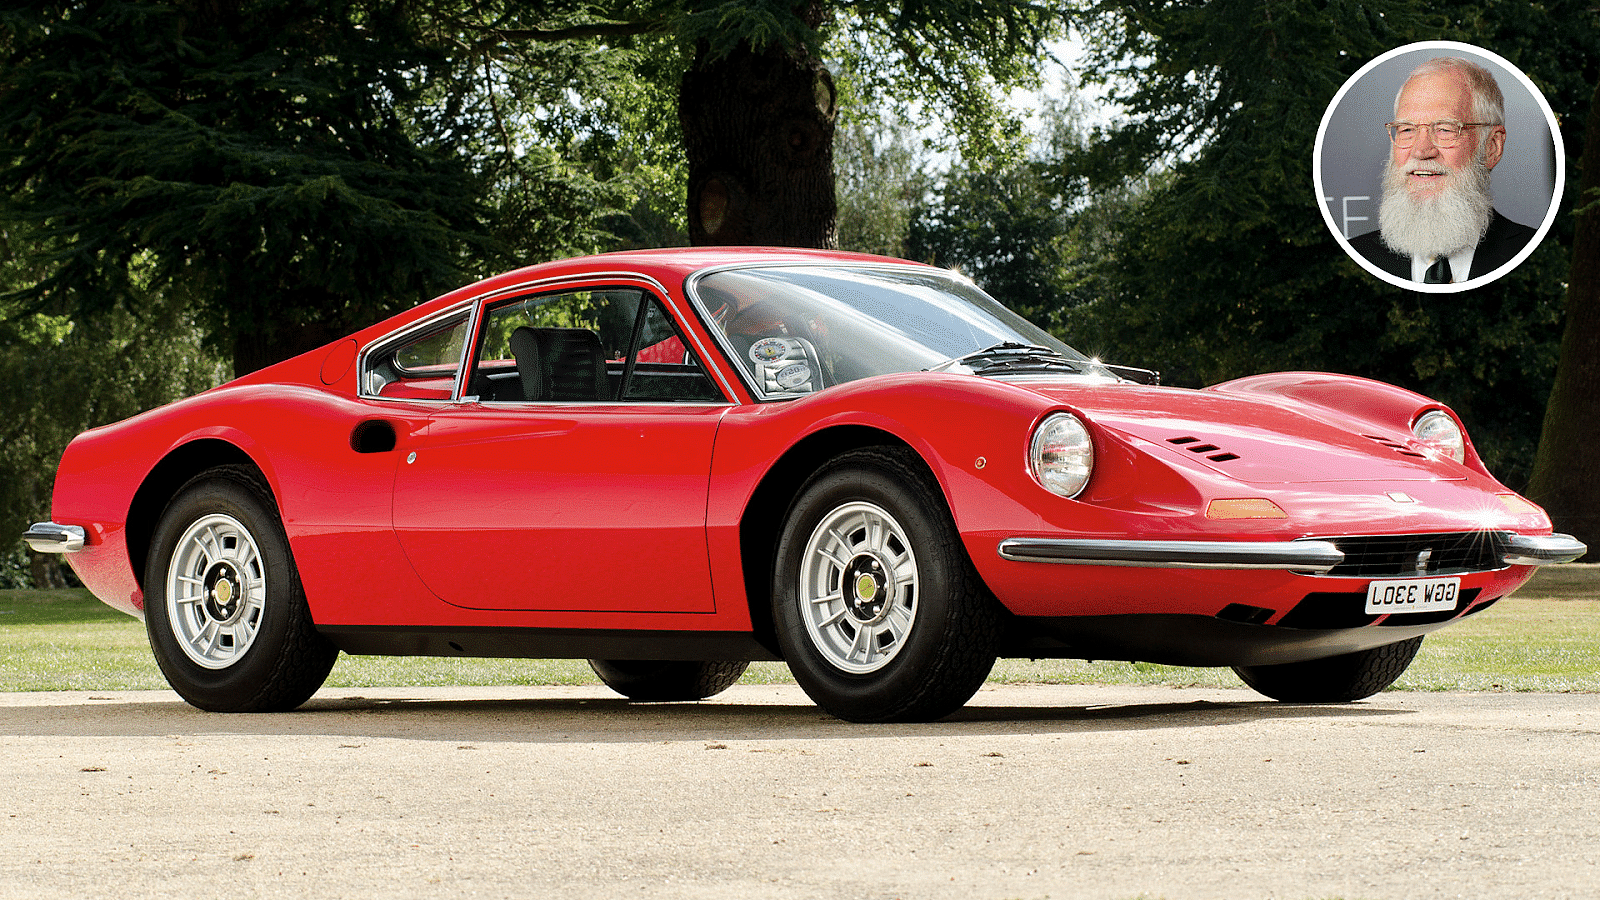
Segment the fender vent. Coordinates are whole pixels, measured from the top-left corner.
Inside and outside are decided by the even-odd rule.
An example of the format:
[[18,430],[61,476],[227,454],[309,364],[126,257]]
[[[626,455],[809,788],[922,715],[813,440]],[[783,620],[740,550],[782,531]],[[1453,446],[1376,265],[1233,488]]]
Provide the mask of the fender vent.
[[1203,442],[1198,438],[1190,436],[1167,438],[1167,442],[1199,455],[1206,455],[1207,459],[1216,462],[1225,462],[1239,459],[1239,455],[1221,450],[1223,449],[1213,444]]
[[1427,459],[1426,455],[1411,449],[1405,445],[1383,437],[1367,434],[1361,435],[1403,456],[1422,459]]

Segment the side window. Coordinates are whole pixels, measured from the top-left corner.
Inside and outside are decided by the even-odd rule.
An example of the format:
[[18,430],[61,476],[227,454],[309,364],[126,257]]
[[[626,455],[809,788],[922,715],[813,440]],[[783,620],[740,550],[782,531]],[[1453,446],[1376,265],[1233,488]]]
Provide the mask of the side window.
[[379,348],[367,355],[361,379],[361,391],[364,396],[404,399],[450,400],[452,395],[466,337],[467,314],[459,313],[429,327],[407,334],[394,343]]
[[467,394],[483,402],[561,401],[566,402],[637,402],[714,401],[723,399],[655,297],[639,289],[599,289],[519,297],[486,310]]
[[624,399],[639,401],[721,401],[723,397],[658,301],[652,297],[644,309],[636,353],[627,381]]

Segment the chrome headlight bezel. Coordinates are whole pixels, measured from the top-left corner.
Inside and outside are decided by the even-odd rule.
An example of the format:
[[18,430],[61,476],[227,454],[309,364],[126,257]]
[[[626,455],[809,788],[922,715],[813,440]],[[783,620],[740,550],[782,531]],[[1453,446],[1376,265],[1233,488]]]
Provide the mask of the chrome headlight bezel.
[[1464,463],[1466,456],[1466,439],[1464,431],[1457,420],[1443,409],[1432,409],[1419,416],[1412,424],[1411,431],[1417,440],[1440,455],[1459,463]]
[[1038,424],[1031,439],[1028,459],[1030,473],[1036,482],[1051,493],[1070,499],[1080,496],[1092,476],[1095,459],[1093,438],[1087,424],[1074,413],[1058,412],[1048,416]]

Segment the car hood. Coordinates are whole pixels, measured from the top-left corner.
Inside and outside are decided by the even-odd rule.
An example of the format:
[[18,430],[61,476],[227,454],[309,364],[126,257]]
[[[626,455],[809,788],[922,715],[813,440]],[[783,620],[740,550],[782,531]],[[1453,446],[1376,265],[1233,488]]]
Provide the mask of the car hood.
[[1047,383],[1022,385],[1082,411],[1094,424],[1162,458],[1185,458],[1238,481],[1259,484],[1287,484],[1341,481],[1432,481],[1465,479],[1467,470],[1459,464],[1430,456],[1425,447],[1409,435],[1331,410],[1313,407],[1288,399],[1233,395],[1185,389],[1123,385],[1090,387]]

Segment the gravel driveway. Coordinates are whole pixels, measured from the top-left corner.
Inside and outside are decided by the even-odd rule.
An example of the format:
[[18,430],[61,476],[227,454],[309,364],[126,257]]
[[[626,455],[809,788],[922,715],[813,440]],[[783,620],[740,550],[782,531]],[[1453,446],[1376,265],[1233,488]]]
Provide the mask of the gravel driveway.
[[629,706],[600,688],[328,689],[298,713],[236,717],[195,712],[167,692],[0,695],[0,898],[282,897],[1007,898],[1290,898],[1600,898],[1600,694],[1387,693],[1353,706],[1275,705],[1247,691],[1093,686],[990,686],[951,721],[917,726],[853,726],[823,716],[793,687],[738,686],[710,703]]

